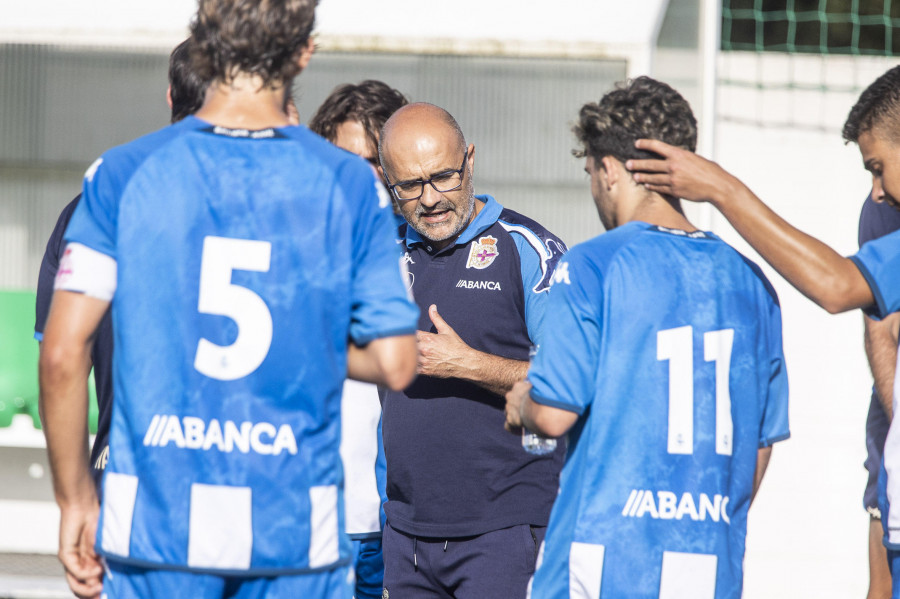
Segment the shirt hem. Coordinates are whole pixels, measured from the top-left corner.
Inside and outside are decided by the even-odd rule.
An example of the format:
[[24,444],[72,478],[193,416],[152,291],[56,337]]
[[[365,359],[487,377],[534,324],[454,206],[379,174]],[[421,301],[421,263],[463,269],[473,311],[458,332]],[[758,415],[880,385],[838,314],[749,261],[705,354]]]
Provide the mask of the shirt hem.
[[526,517],[508,521],[469,523],[462,525],[427,524],[411,522],[401,518],[388,518],[387,523],[392,528],[405,534],[422,538],[429,538],[448,539],[478,536],[484,534],[516,526],[525,525],[544,527],[548,524],[549,514],[543,518],[537,517],[530,518]]
[[107,553],[95,548],[99,554],[103,556],[105,560],[125,565],[149,569],[167,570],[219,576],[264,577],[310,574],[325,572],[351,564],[351,558],[345,558],[322,567],[314,568],[294,568],[290,567],[276,568],[222,569],[192,567],[180,564],[170,564],[138,559]]
[[886,303],[878,287],[874,277],[865,265],[863,261],[858,258],[859,257],[855,255],[848,257],[858,269],[863,276],[871,291],[877,308],[877,312],[870,308],[863,311],[868,315],[875,316],[880,319],[885,317],[888,313]]
[[761,440],[759,444],[759,448],[765,448],[773,445],[778,442],[786,440],[791,436],[789,432],[780,435]]
[[530,394],[531,400],[538,404],[560,409],[582,415],[584,411],[584,409],[565,402],[544,397],[536,394],[532,391]]
[[348,537],[353,541],[363,541],[378,540],[382,538],[382,533],[379,529],[379,531],[368,532],[364,533],[355,533],[349,534],[348,532]]
[[404,328],[393,329],[369,334],[362,337],[353,338],[353,342],[358,345],[366,345],[374,340],[389,337],[398,336],[413,335],[416,331],[416,327],[402,327]]

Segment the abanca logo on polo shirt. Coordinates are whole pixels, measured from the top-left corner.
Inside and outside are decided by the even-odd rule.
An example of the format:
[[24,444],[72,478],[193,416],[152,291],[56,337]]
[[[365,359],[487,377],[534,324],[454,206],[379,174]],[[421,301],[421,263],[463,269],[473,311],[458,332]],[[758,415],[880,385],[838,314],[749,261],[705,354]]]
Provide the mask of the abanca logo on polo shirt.
[[476,281],[460,279],[456,285],[457,288],[474,289],[484,289],[488,290],[501,291],[500,283],[496,281]]

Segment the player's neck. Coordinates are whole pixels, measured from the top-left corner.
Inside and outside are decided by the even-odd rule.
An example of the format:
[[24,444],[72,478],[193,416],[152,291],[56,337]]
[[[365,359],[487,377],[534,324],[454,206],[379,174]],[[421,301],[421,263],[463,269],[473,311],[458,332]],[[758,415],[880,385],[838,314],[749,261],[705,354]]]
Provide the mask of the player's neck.
[[213,82],[208,89],[203,106],[196,113],[197,117],[212,124],[229,128],[254,130],[286,126],[290,123],[284,110],[285,90],[284,86],[272,87],[264,87],[258,75],[240,74],[228,83],[217,81]]
[[698,229],[690,223],[684,214],[678,200],[671,200],[653,192],[649,192],[632,204],[630,210],[626,210],[622,217],[621,224],[632,221],[639,221],[669,229],[674,229],[692,232]]

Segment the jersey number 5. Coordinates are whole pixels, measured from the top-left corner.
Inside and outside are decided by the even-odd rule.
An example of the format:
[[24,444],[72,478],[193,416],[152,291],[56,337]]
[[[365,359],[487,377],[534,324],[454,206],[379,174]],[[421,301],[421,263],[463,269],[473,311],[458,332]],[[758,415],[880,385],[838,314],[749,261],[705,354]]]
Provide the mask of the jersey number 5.
[[198,308],[199,313],[227,316],[236,323],[238,330],[237,338],[232,344],[225,346],[218,345],[205,338],[199,339],[193,367],[202,374],[215,379],[229,381],[247,376],[259,367],[267,355],[272,342],[273,326],[271,314],[267,305],[259,295],[249,289],[231,283],[232,270],[267,272],[270,267],[271,246],[269,242],[205,236],[202,251]]
[[[657,332],[657,360],[669,362],[668,441],[667,449],[670,454],[693,454],[694,403],[693,330],[692,326],[685,326]],[[722,455],[732,455],[732,444],[733,426],[729,385],[730,364],[734,334],[733,328],[704,333],[704,357],[707,362],[715,362],[716,442],[716,453]]]

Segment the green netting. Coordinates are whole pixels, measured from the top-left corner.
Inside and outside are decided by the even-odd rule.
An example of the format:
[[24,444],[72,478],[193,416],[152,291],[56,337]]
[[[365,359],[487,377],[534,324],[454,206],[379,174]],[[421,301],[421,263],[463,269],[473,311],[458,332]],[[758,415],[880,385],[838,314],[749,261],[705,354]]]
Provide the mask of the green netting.
[[900,54],[900,35],[894,35],[894,29],[900,26],[900,3],[889,0],[724,0],[722,15],[722,50],[771,51],[828,54],[872,55],[892,56]]

